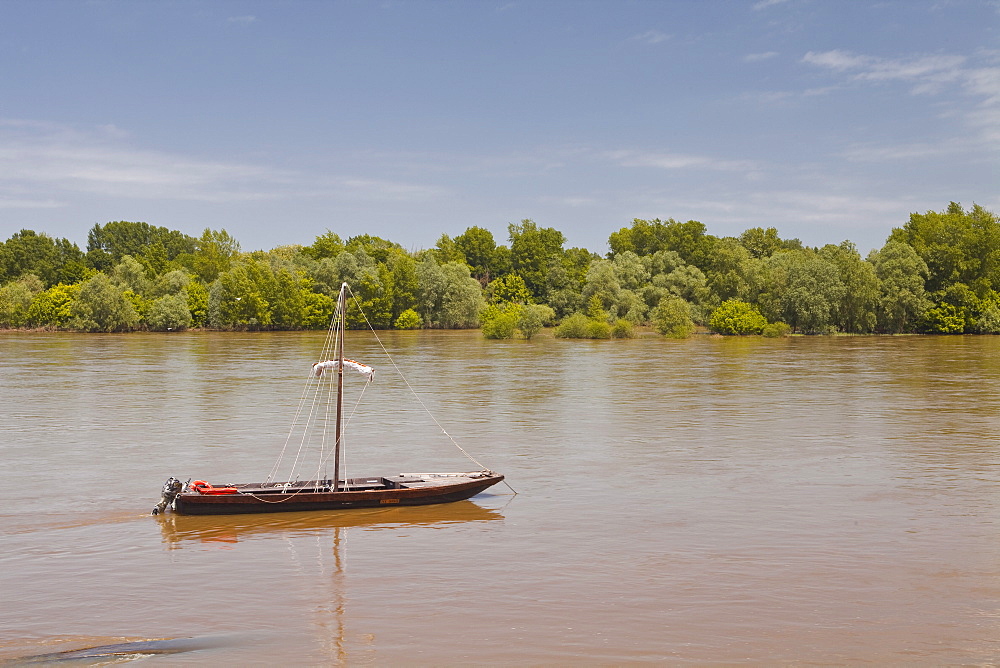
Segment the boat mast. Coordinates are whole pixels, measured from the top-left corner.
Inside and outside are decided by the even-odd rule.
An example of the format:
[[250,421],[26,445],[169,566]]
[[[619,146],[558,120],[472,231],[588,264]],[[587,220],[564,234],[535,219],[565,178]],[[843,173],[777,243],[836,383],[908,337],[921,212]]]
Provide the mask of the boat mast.
[[343,397],[344,355],[343,351],[346,313],[346,293],[347,285],[345,281],[342,285],[338,299],[337,311],[340,316],[337,337],[338,344],[337,355],[338,364],[337,371],[337,399],[336,416],[333,491],[339,491],[339,486],[341,451],[342,417]]

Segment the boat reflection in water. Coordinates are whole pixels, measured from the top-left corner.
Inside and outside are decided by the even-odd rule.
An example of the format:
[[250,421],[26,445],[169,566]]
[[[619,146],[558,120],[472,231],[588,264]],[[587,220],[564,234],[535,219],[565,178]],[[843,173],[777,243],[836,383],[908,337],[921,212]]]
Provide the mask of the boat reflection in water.
[[320,512],[310,511],[272,514],[208,516],[165,514],[157,517],[164,543],[171,549],[182,549],[188,541],[206,544],[232,545],[254,538],[322,534],[331,530],[354,528],[376,529],[390,527],[443,525],[504,519],[501,512],[483,508],[471,501],[460,501],[444,505],[366,509],[358,509],[347,512]]
[[[295,594],[297,581],[308,583],[305,598],[299,600],[300,611],[307,612],[300,629],[312,637],[322,663],[341,665],[378,663],[377,637],[370,629],[360,630],[367,602],[350,597],[352,569],[347,566],[347,538],[351,529],[371,531],[417,528],[441,528],[505,519],[501,511],[484,508],[470,501],[460,501],[449,504],[411,507],[358,509],[345,512],[322,512],[310,511],[268,514],[199,516],[168,513],[157,518],[166,549],[239,550],[241,544],[258,543],[265,551],[270,545],[279,544],[290,550],[283,559],[282,589],[271,594],[284,600]],[[355,576],[362,578],[371,575],[371,566],[362,560]],[[248,574],[255,587],[268,587],[261,580]],[[233,568],[246,568],[245,560],[237,558]]]

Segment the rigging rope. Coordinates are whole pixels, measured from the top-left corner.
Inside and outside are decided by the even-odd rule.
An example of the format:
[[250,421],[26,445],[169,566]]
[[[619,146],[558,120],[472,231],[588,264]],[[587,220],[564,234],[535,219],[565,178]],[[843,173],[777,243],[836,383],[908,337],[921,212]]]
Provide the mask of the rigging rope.
[[[391,356],[361,307],[360,302],[350,286],[345,283],[351,298],[385,356],[392,365],[407,388],[432,421],[459,451],[482,470],[492,471],[472,456],[451,436],[426,405]],[[316,480],[320,480],[322,471],[331,457],[335,455],[338,444],[345,460],[344,436],[370,383],[365,383],[341,431],[340,442],[327,452],[327,429],[323,429]],[[289,482],[293,480],[302,451],[309,439],[310,429],[316,419],[323,388],[322,375],[314,388],[306,421],[302,428],[302,435],[289,476]],[[315,376],[311,373],[304,388],[287,437],[278,458],[264,484],[270,483],[276,475],[300,419],[309,394],[310,384]],[[321,359],[331,359],[339,343],[341,322],[346,318],[346,305],[344,311],[335,314],[324,342]],[[334,390],[331,382],[325,403],[324,425],[329,424],[331,397]],[[275,501],[261,498],[251,493],[248,494],[261,501],[280,504],[305,490],[300,489]],[[504,481],[506,486],[516,495],[516,490]],[[347,479],[346,470],[342,478]]]
[[[290,425],[288,435],[275,463],[265,481],[268,484],[277,474],[288,446],[296,430],[310,389],[310,379],[305,382],[298,407]],[[302,437],[288,478],[292,481],[298,461],[309,435],[309,425],[313,424],[322,386],[321,384],[315,384],[312,399],[307,419],[302,427]],[[339,334],[338,321],[344,314],[335,314],[327,333],[322,352],[322,356],[329,357],[330,351],[336,348]],[[327,404],[327,414],[330,408]]]
[[374,328],[371,324],[361,307],[358,299],[348,284],[347,288],[351,295],[359,311],[372,332],[375,339],[386,357],[395,369],[406,386],[416,399],[421,406],[431,419],[448,438],[456,448],[483,470],[491,470],[478,461],[473,457],[463,448],[456,441],[445,429],[427,407],[419,396],[409,383],[405,376],[396,364],[378,336]]

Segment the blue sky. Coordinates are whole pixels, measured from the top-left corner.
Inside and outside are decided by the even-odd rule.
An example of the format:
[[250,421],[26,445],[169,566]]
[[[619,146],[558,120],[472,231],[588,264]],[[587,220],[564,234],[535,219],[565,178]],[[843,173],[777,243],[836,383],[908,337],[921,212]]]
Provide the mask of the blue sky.
[[309,243],[328,228],[343,236],[374,233],[413,249],[432,247],[439,235],[482,225],[506,243],[507,224],[526,218],[564,232],[570,245],[606,253],[608,235],[637,218],[699,219],[715,236],[735,235],[752,226],[771,226],[812,246],[852,239],[863,252],[876,247],[914,211],[943,210],[952,200],[1000,211],[1000,2],[992,0],[875,2],[815,0],[685,1],[470,1],[301,2],[5,0],[0,9],[0,241],[24,227],[84,244],[91,226],[113,220],[141,221],[197,235],[206,227],[228,230],[248,250]]

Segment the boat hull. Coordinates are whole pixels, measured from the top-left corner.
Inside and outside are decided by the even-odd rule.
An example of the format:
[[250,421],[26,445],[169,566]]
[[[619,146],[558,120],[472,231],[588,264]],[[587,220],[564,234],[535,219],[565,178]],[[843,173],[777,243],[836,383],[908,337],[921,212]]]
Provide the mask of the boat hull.
[[226,494],[205,494],[195,491],[186,491],[177,495],[173,503],[174,513],[191,515],[243,514],[324,510],[343,510],[363,508],[424,505],[454,502],[470,498],[503,480],[504,475],[490,474],[438,474],[426,475],[415,481],[400,476],[406,482],[395,482],[390,478],[380,478],[385,486],[380,488],[352,489],[345,491],[315,491],[311,489],[298,489],[282,492],[269,488],[266,493],[255,485],[233,485],[239,492]]

